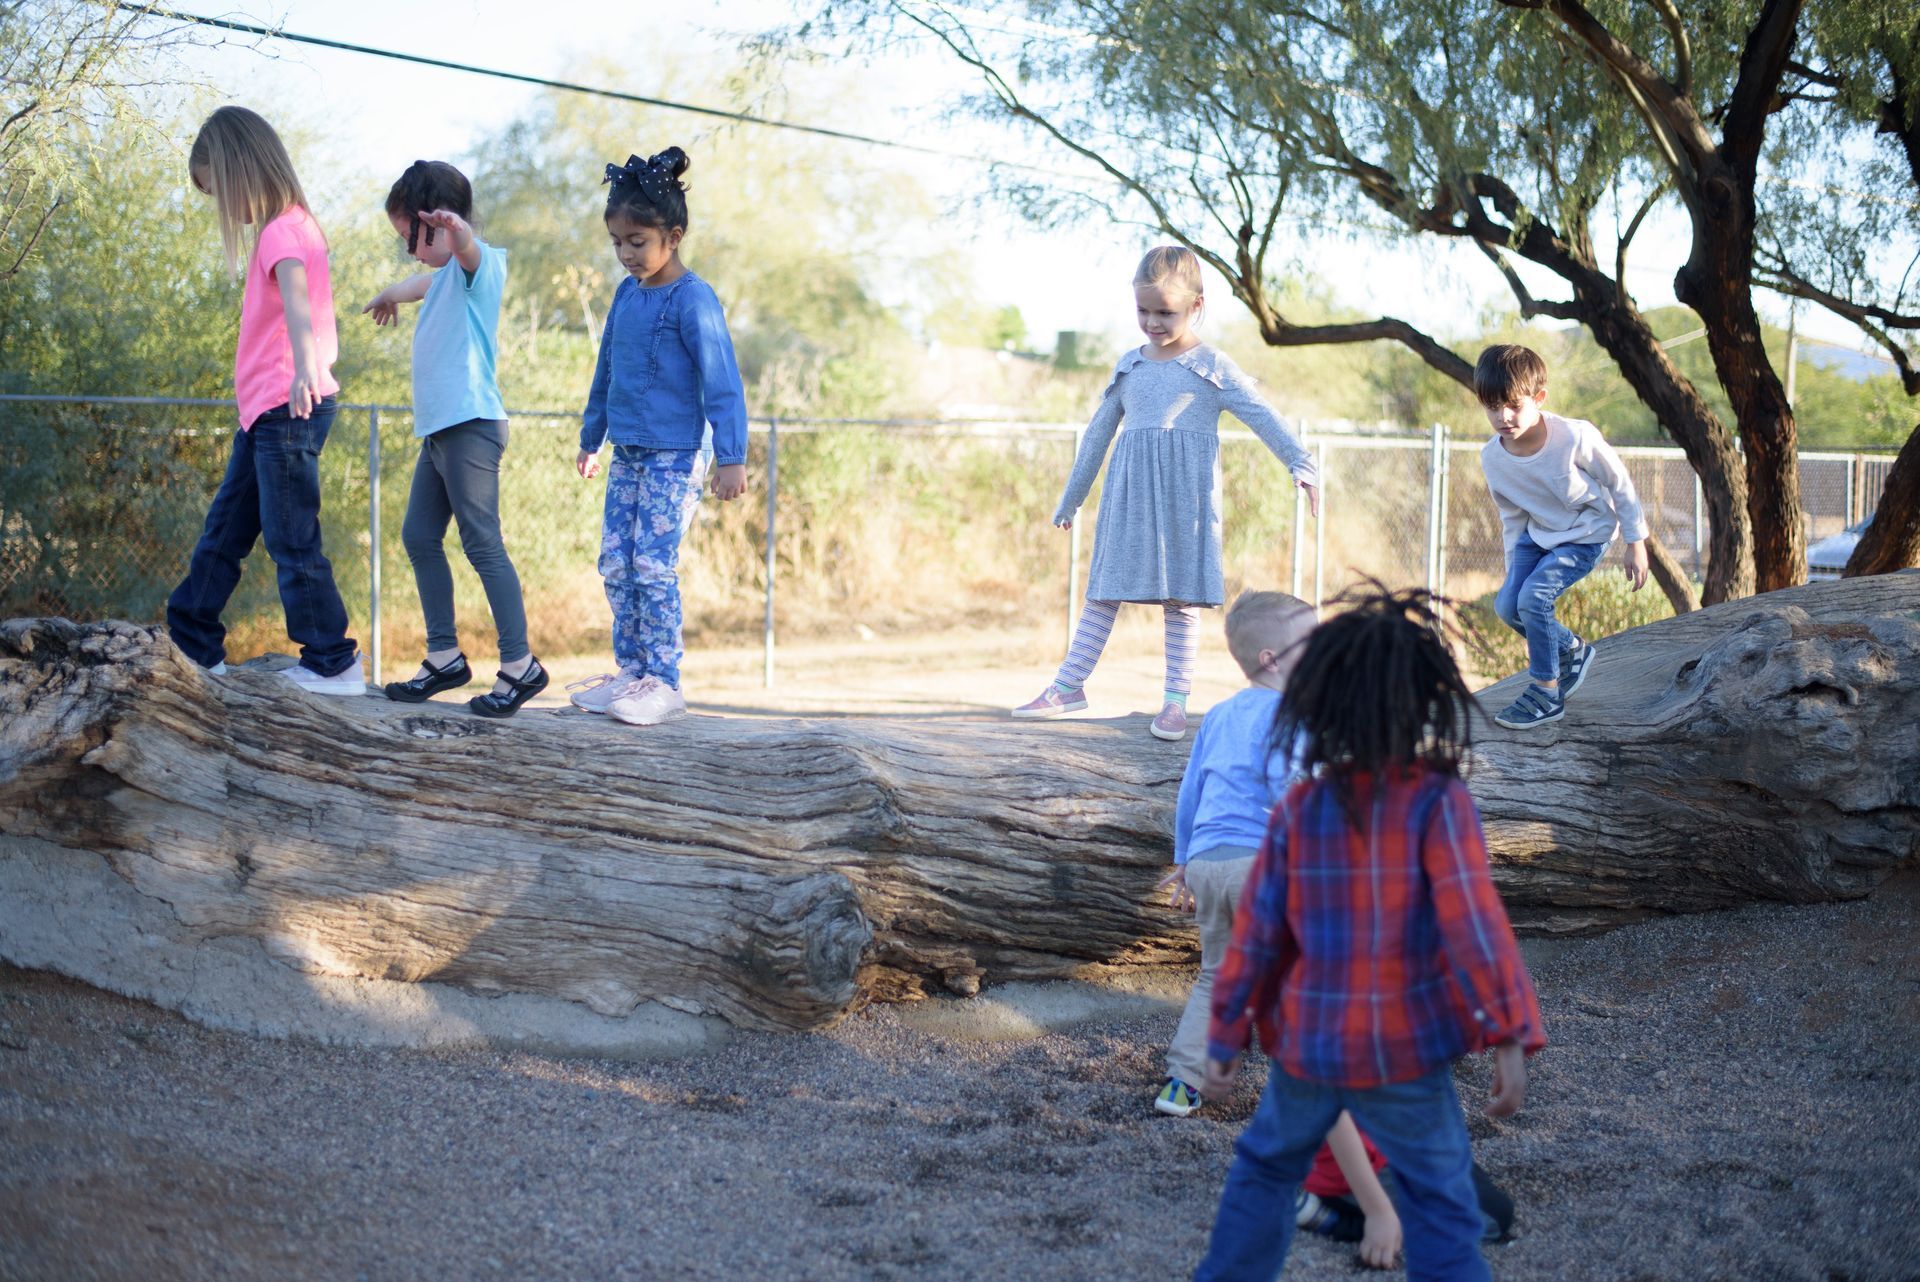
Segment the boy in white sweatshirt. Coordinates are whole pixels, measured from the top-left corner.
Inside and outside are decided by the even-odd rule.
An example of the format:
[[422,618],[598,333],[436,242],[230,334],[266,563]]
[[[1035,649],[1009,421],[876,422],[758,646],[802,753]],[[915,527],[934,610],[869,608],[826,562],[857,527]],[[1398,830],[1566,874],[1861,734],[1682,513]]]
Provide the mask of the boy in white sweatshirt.
[[1530,686],[1493,720],[1504,727],[1523,730],[1562,718],[1564,704],[1591,671],[1595,650],[1558,622],[1553,611],[1558,598],[1592,570],[1617,534],[1626,542],[1626,572],[1636,592],[1648,578],[1647,525],[1634,487],[1619,457],[1591,423],[1544,412],[1547,366],[1538,354],[1520,345],[1495,345],[1482,352],[1475,367],[1474,389],[1496,434],[1481,450],[1484,479],[1502,519],[1506,574],[1494,606],[1501,620],[1527,638]]

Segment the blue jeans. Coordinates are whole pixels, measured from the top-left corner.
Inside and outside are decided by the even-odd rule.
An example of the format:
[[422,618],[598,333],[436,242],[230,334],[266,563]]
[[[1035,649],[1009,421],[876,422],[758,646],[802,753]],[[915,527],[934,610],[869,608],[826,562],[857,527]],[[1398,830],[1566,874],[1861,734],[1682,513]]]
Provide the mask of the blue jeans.
[[1412,1282],[1465,1279],[1486,1282],[1492,1277],[1479,1248],[1484,1225],[1473,1181],[1469,1141],[1449,1066],[1409,1082],[1357,1091],[1326,1086],[1293,1078],[1275,1064],[1256,1113],[1238,1140],[1206,1256],[1194,1274],[1195,1282],[1271,1282],[1282,1270],[1294,1230],[1294,1197],[1327,1133],[1344,1108],[1385,1156],[1403,1228],[1407,1278]]
[[1510,554],[1507,576],[1495,599],[1495,612],[1504,623],[1527,638],[1529,675],[1536,681],[1559,680],[1559,652],[1579,644],[1579,639],[1555,619],[1554,608],[1557,599],[1592,570],[1609,544],[1565,544],[1544,550],[1523,533]]
[[303,665],[326,677],[347,669],[357,658],[357,642],[346,634],[347,616],[321,543],[319,459],[335,415],[335,401],[329,397],[316,405],[307,420],[291,418],[285,405],[274,408],[235,435],[228,468],[210,506],[186,576],[167,600],[167,624],[174,643],[190,658],[207,668],[225,660],[225,630],[220,615],[240,580],[244,559],[262,538],[275,564],[289,637],[299,644]]

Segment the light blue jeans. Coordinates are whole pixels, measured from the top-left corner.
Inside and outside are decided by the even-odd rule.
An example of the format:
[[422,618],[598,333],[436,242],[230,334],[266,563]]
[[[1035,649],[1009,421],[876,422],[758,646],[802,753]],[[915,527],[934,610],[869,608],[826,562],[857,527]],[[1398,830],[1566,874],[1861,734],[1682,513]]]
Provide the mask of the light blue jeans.
[[1558,622],[1553,611],[1558,597],[1590,573],[1610,544],[1564,544],[1544,550],[1523,533],[1510,555],[1506,579],[1496,596],[1494,610],[1502,622],[1527,638],[1529,676],[1536,682],[1559,680],[1559,653],[1578,645],[1580,639]]
[[1256,1113],[1238,1140],[1205,1258],[1194,1275],[1195,1282],[1270,1282],[1281,1273],[1295,1227],[1294,1197],[1325,1137],[1344,1108],[1387,1159],[1396,1208],[1403,1223],[1407,1278],[1412,1282],[1490,1282],[1491,1274],[1479,1248],[1484,1226],[1473,1180],[1470,1144],[1449,1065],[1413,1081],[1366,1089],[1341,1089],[1293,1078],[1275,1063]]

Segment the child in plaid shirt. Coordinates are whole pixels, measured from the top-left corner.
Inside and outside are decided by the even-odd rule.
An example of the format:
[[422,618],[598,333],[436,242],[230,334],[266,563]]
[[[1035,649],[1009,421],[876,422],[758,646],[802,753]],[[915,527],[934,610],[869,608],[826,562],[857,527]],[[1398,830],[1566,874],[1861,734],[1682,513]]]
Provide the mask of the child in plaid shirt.
[[1442,638],[1440,619],[1428,594],[1414,591],[1370,596],[1314,631],[1289,681],[1276,739],[1304,738],[1302,757],[1315,776],[1292,786],[1277,805],[1236,914],[1233,942],[1215,982],[1204,1095],[1226,1093],[1255,1026],[1274,1062],[1262,1101],[1237,1145],[1206,1255],[1195,1279],[1271,1279],[1279,1275],[1294,1228],[1295,1193],[1340,1112],[1348,1111],[1385,1156],[1398,1197],[1409,1279],[1488,1279],[1468,1138],[1452,1079],[1452,1060],[1491,1047],[1496,1056],[1489,1116],[1511,1116],[1525,1099],[1525,1055],[1546,1044],[1536,999],[1488,867],[1477,812],[1458,774],[1473,700]]

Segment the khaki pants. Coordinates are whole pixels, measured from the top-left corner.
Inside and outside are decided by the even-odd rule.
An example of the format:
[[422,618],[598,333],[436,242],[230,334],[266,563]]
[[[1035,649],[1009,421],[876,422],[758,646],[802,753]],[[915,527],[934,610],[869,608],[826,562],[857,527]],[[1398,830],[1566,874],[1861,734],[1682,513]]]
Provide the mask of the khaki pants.
[[1251,853],[1243,857],[1220,859],[1192,859],[1186,866],[1186,879],[1196,901],[1195,920],[1201,944],[1201,967],[1167,1055],[1167,1074],[1197,1089],[1204,1073],[1214,979],[1231,943],[1234,917],[1255,858]]

